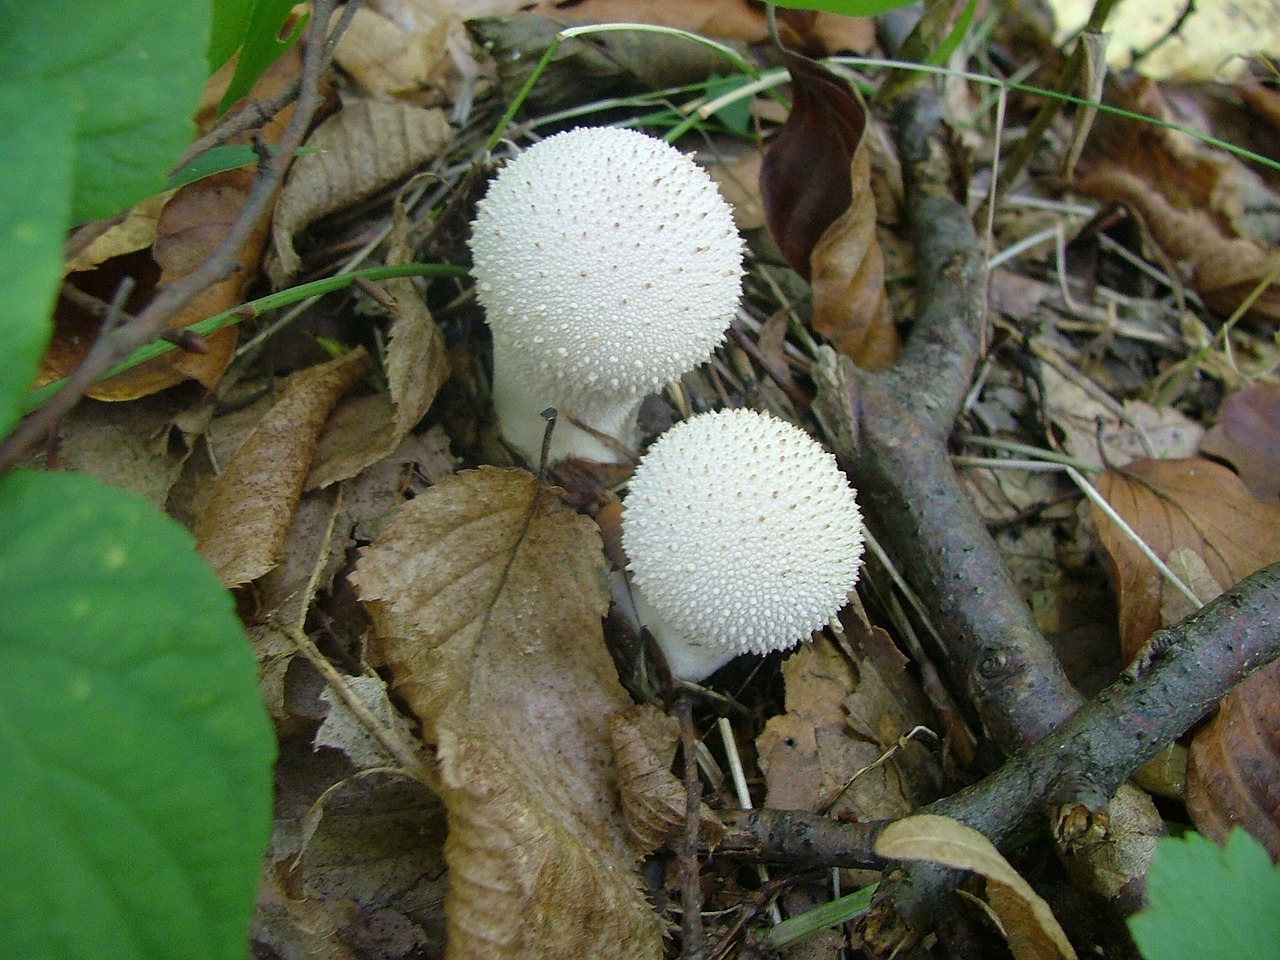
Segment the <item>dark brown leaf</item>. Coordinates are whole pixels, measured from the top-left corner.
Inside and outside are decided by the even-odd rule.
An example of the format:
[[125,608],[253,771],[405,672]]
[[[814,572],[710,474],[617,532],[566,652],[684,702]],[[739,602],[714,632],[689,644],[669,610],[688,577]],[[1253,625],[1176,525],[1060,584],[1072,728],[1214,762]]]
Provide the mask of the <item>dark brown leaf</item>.
[[786,260],[813,285],[813,329],[861,367],[876,370],[889,366],[897,356],[899,340],[889,312],[884,282],[884,258],[876,233],[876,204],[871,188],[870,156],[865,140],[867,109],[848,84],[812,60],[784,50],[784,57],[793,79],[793,103],[790,115],[765,157],[760,174],[761,197],[767,223]]
[[768,227],[788,263],[806,280],[811,277],[811,255],[821,236],[849,206],[854,193],[848,171],[866,126],[866,111],[843,80],[809,58],[783,50],[784,61],[792,75],[793,101],[790,114],[765,155],[760,175],[761,193]]
[[1241,826],[1265,845],[1275,860],[1280,860],[1280,663],[1274,663],[1252,675],[1224,699],[1215,718],[1195,735],[1189,752],[1187,778],[1187,808],[1197,829],[1221,843],[1233,826]]
[[[1097,485],[1100,493],[1153,551],[1166,562],[1181,548],[1201,557],[1208,574],[1223,590],[1266,564],[1280,559],[1280,508],[1258,504],[1231,470],[1205,459],[1135,460],[1122,470],[1106,470]],[[1165,581],[1136,545],[1109,519],[1095,508],[1094,515],[1102,541],[1114,565],[1120,616],[1122,651],[1130,658],[1162,623],[1160,613]],[[1199,597],[1205,603],[1212,597]]]
[[1272,505],[1280,505],[1280,386],[1272,384],[1258,384],[1253,387],[1227,395],[1220,406],[1218,422],[1206,435],[1201,445],[1202,452],[1227,461],[1234,467],[1249,490],[1257,499]]

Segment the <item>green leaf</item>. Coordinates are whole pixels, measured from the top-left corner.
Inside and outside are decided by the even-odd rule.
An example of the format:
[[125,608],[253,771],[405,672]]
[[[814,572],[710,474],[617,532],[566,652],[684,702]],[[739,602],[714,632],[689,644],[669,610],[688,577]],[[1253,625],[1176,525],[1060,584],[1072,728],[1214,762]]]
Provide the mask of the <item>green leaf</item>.
[[1146,960],[1236,960],[1280,956],[1280,868],[1273,866],[1265,848],[1241,829],[1235,828],[1222,849],[1200,834],[1190,833],[1180,839],[1159,840],[1148,876],[1149,906],[1131,918],[1128,926]]
[[778,7],[822,11],[853,17],[871,17],[910,3],[914,0],[773,0]]
[[298,39],[306,25],[307,17],[300,17],[288,37],[280,38],[279,33],[296,0],[249,0],[250,7],[243,22],[239,57],[233,77],[219,105],[220,111],[224,111],[251,90],[255,83],[278,58]]
[[[206,79],[205,58],[210,14],[207,0],[174,3],[163,0],[115,0],[106,7],[96,0],[0,0],[0,88],[27,89],[41,82],[58,82],[77,93],[82,107],[76,132],[78,147],[70,215],[77,221],[110,216],[162,188],[164,171],[174,163],[191,138],[194,129],[190,119]],[[27,108],[46,123],[67,104],[32,97]]]
[[[49,315],[61,278],[62,251],[70,205],[75,128],[79,104],[75,91],[61,84],[40,82],[20,88],[0,85],[0,205],[0,319],[0,339],[5,355],[0,365],[0,437],[8,433],[22,412],[25,398],[50,335]],[[39,101],[44,108],[34,111],[32,101]]]
[[211,27],[207,55],[210,72],[215,71],[230,59],[244,42],[245,32],[254,0],[213,0]]
[[948,35],[943,40],[937,49],[926,58],[924,62],[931,65],[946,64],[956,50],[971,26],[975,16],[976,8],[976,0],[968,0]]
[[243,960],[260,861],[269,833],[273,739],[256,684],[256,663],[229,596],[194,550],[191,536],[143,500],[80,475],[18,471],[0,478],[0,737],[0,919],[5,955],[30,960],[93,958]]

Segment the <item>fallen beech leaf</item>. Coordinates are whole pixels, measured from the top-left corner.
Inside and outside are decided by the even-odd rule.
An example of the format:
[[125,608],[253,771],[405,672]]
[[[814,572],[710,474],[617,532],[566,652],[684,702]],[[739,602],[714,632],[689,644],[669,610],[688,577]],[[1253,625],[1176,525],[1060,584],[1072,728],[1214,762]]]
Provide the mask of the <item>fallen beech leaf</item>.
[[[1176,548],[1185,548],[1201,556],[1210,576],[1222,587],[1229,587],[1264,565],[1280,559],[1280,508],[1257,503],[1230,469],[1204,459],[1134,461],[1123,469],[1103,472],[1097,490],[1158,556],[1165,560]],[[1131,658],[1161,624],[1162,576],[1131,540],[1096,507],[1092,510],[1102,543],[1113,563],[1118,597],[1122,651],[1125,658]]]
[[1280,663],[1274,663],[1246,679],[1222,701],[1216,714],[1192,739],[1188,759],[1186,794],[1187,808],[1193,824],[1201,832],[1222,844],[1233,826],[1243,827],[1266,847],[1273,860],[1280,860],[1280,677]]
[[342,395],[366,374],[373,364],[362,347],[329,363],[294,374],[288,379],[283,396],[254,428],[216,482],[212,496],[194,524],[199,550],[228,588],[251,581],[270,571],[279,561],[287,532],[306,477],[316,441],[327,417]]
[[889,313],[884,281],[884,258],[876,234],[876,207],[870,184],[870,156],[865,140],[867,110],[848,84],[816,62],[789,51],[782,52],[792,76],[793,102],[790,114],[765,155],[759,179],[767,226],[789,264],[813,285],[813,328],[861,367],[876,370],[889,366],[896,357],[900,341]]
[[1280,386],[1273,384],[1258,384],[1252,387],[1227,395],[1220,405],[1217,423],[1211,428],[1201,444],[1201,452],[1229,461],[1248,489],[1261,502],[1280,506]]
[[1016,960],[1059,958],[1074,960],[1077,955],[1047,904],[981,833],[948,817],[921,814],[889,824],[875,844],[876,853],[890,859],[922,860],[953,868],[976,872],[987,878],[987,889],[991,907],[1000,919],[1011,950]]
[[526,472],[485,467],[449,477],[406,504],[373,545],[363,550],[352,579],[375,625],[374,649],[391,669],[396,690],[422,722],[426,740],[436,743],[450,831],[445,850],[451,876],[447,907],[450,959],[548,956],[656,959],[661,953],[661,923],[645,901],[634,872],[639,856],[621,815],[607,721],[611,714],[631,707],[603,641],[602,618],[608,605],[601,545],[594,523],[563,506],[554,491]]
[[292,244],[295,236],[316,220],[365,198],[407,176],[426,161],[438,155],[453,136],[443,111],[372,100],[359,100],[323,122],[309,137],[306,145],[317,152],[302,156],[293,164],[276,207],[272,230],[276,259],[268,267],[274,284],[281,286],[302,267]]

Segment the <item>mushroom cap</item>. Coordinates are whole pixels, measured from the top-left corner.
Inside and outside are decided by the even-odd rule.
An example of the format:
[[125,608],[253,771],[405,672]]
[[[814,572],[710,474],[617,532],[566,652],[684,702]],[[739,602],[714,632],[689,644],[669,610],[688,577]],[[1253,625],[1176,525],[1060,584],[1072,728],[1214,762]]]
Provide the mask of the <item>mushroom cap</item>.
[[800,428],[752,410],[738,409],[700,415],[671,428],[656,441],[636,468],[624,506],[622,536],[638,612],[662,647],[676,676],[698,680],[740,653],[783,650],[808,637],[841,609],[858,576],[862,550],[862,520],[853,490],[833,457]]
[[742,245],[728,206],[705,171],[669,144],[635,131],[611,128],[579,128],[552,136],[529,148],[501,170],[478,207],[470,242],[478,295],[493,334],[496,351],[507,353],[507,367],[538,387],[533,404],[573,406],[578,396],[604,394],[640,399],[706,360],[724,337],[741,295]]

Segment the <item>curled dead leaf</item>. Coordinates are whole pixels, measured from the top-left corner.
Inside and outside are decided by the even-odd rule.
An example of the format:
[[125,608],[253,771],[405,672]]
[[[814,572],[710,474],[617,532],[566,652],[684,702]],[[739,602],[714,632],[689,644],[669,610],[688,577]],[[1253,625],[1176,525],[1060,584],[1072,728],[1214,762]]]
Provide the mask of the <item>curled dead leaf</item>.
[[905,818],[888,826],[877,841],[875,851],[888,859],[923,860],[952,868],[974,871],[987,878],[987,891],[991,907],[998,917],[1016,960],[1075,960],[1077,955],[1048,905],[981,833],[950,818],[925,814]]
[[318,435],[338,399],[371,369],[372,362],[362,347],[344,357],[290,376],[283,395],[252,430],[214,485],[213,494],[194,524],[198,548],[226,586],[232,587],[255,580],[277,565],[288,529],[306,477]]
[[870,183],[871,163],[865,140],[867,109],[848,83],[811,59],[784,50],[784,60],[792,75],[793,101],[791,112],[766,154],[760,173],[761,196],[767,225],[788,263],[813,286],[813,328],[862,368],[877,370],[889,366],[897,356],[899,340],[889,312],[884,280],[884,256],[876,235],[876,206]]
[[437,744],[451,829],[446,851],[451,877],[448,901],[449,957],[586,956],[606,958],[655,958],[661,954],[661,924],[641,893],[635,873],[639,855],[620,812],[615,763],[606,725],[608,716],[631,705],[603,642],[602,617],[608,605],[601,545],[594,523],[564,507],[553,490],[525,471],[481,468],[446,479],[407,504],[373,544],[363,551],[352,579],[375,625],[375,650],[391,669],[396,689],[422,722],[427,739]]

